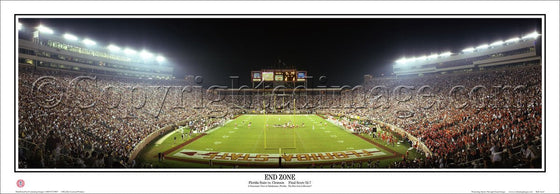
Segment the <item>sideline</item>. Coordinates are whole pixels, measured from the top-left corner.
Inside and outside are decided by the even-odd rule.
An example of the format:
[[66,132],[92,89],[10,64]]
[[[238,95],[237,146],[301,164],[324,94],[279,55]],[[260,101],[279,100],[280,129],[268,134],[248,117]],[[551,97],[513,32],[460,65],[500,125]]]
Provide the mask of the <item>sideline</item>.
[[156,147],[157,146],[161,144],[168,138],[178,132],[176,131],[178,130],[175,130],[171,132],[166,135],[158,140],[158,141],[155,142]]

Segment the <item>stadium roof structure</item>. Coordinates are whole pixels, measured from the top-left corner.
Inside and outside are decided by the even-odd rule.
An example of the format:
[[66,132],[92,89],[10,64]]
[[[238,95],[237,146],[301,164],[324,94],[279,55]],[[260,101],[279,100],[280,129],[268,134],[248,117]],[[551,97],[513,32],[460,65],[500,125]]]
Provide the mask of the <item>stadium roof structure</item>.
[[106,74],[116,76],[125,76],[152,79],[168,79],[172,78],[173,68],[172,64],[167,61],[165,57],[160,54],[155,54],[145,49],[138,51],[128,47],[123,47],[113,44],[108,44],[106,46],[87,37],[80,37],[71,33],[57,33],[52,29],[44,25],[40,25],[36,27],[26,27],[22,24],[18,23],[19,38],[18,47],[25,50],[19,52],[20,65],[28,65],[37,66],[41,68],[52,68],[64,70],[83,71],[90,73]]
[[[166,63],[166,59],[163,55],[159,54],[155,54],[145,49],[138,52],[130,48],[126,47],[124,49],[114,44],[109,44],[104,48],[108,51],[114,54],[119,54],[127,57],[131,61],[141,61],[148,64],[155,62],[159,65],[170,65]],[[65,33],[61,35],[56,33],[53,29],[44,25],[40,25],[34,28],[42,35],[48,35],[52,36],[61,37],[68,42],[72,42],[78,46],[83,46],[78,44],[80,42],[87,46],[94,46],[99,45],[97,42],[86,37],[80,39],[79,37],[73,34],[69,33]],[[22,30],[27,29],[22,23],[18,23],[18,30]],[[103,49],[103,47],[93,48],[94,49]]]
[[[507,63],[495,63],[498,62],[504,62],[508,61],[512,63],[519,62],[519,59],[525,58],[530,61],[538,59],[539,61],[541,57],[537,57],[534,49],[535,45],[535,40],[541,35],[537,32],[533,32],[526,35],[509,39],[504,41],[500,40],[490,43],[486,43],[476,46],[467,47],[458,53],[453,53],[450,51],[439,53],[414,57],[404,57],[395,61],[393,66],[393,70],[396,75],[404,75],[428,73],[433,73],[451,70],[458,70],[472,68],[476,66],[490,66],[506,64]],[[515,53],[515,52],[527,48],[533,48],[526,51],[520,51],[521,53]],[[459,65],[444,65],[450,62],[455,63]]]

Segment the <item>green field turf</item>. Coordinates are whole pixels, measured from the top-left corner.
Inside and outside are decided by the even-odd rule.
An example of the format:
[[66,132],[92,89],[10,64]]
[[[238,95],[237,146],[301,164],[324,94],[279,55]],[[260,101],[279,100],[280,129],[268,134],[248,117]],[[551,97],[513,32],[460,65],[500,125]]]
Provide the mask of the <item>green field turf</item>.
[[[200,150],[211,150],[229,152],[254,153],[268,153],[273,154],[279,152],[278,148],[284,148],[281,152],[290,153],[302,153],[351,150],[369,148],[373,148],[373,145],[357,137],[327,121],[315,115],[300,115],[296,116],[290,115],[243,115],[221,127],[209,132],[206,136],[186,146],[186,148]],[[275,125],[281,125],[285,123],[294,122],[300,126],[297,128],[292,128],[272,127]],[[251,127],[247,127],[249,122],[252,122]],[[268,123],[268,129],[264,126]],[[302,122],[305,126],[301,127]]]
[[[399,157],[392,147],[380,146],[384,142],[371,143],[348,131],[316,115],[242,115],[228,122],[223,126],[208,131],[193,141],[194,136],[182,139],[181,134],[184,130],[176,130],[151,143],[141,152],[140,161],[156,163],[156,167],[208,167],[204,160],[196,162],[188,161],[180,161],[182,156],[189,153],[206,154],[215,152],[226,153],[240,153],[237,157],[242,158],[246,154],[251,154],[251,158],[258,154],[273,156],[290,155],[296,156],[303,153],[330,153],[343,152],[348,153],[354,150],[374,149],[376,156],[394,159]],[[157,156],[157,152],[166,152],[166,160],[159,162]],[[285,123],[292,123],[299,126],[294,128],[282,127]],[[405,147],[399,146],[397,152],[406,151]]]

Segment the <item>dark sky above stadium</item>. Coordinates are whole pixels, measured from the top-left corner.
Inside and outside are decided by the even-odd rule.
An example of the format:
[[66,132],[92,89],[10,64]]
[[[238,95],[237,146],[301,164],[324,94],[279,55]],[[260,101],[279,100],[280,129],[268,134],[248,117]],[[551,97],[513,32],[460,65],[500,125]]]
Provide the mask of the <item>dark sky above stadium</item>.
[[162,53],[175,67],[175,76],[182,77],[186,74],[203,76],[205,85],[214,84],[231,85],[228,76],[239,75],[241,84],[250,85],[250,71],[273,67],[280,67],[278,60],[299,70],[305,70],[316,79],[321,75],[328,76],[328,85],[357,85],[362,82],[364,74],[380,75],[381,73],[390,74],[395,60],[405,56],[412,57],[448,51],[459,52],[464,48],[523,35],[535,31],[542,33],[540,19],[521,19],[517,18],[491,19],[486,18],[476,19],[425,19],[419,18],[397,19],[331,19],[327,18],[307,19],[237,19],[233,18],[211,19],[167,18],[152,19],[148,18],[74,18],[51,18],[47,19],[22,19],[21,23],[32,26],[40,23],[52,28],[57,34],[71,33],[79,37],[87,37],[103,45],[113,44],[138,50],[146,49],[154,53]]

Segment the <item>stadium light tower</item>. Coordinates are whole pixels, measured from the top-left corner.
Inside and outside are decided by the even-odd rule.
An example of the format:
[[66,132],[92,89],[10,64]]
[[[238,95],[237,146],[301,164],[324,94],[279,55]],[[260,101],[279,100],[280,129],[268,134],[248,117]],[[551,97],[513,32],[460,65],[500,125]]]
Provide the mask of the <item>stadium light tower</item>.
[[495,42],[490,44],[490,46],[495,47],[500,46],[504,44],[504,41],[500,40],[501,41],[497,41]]
[[63,35],[64,38],[71,41],[75,41],[79,39],[75,36],[71,34],[66,33],[66,34]]
[[470,48],[466,48],[462,50],[462,51],[466,53],[468,52],[472,52],[476,49],[472,47],[468,47]]
[[490,46],[488,44],[485,44],[481,45],[475,48],[478,50],[486,49]]
[[164,57],[160,55],[156,57],[157,62],[159,62],[160,63],[165,61],[166,60],[165,57]]
[[124,49],[125,54],[127,54],[132,55],[137,53],[137,51],[127,48]]
[[452,55],[452,53],[448,51],[440,54],[438,55],[441,57],[447,57],[451,55]]
[[403,58],[400,59],[395,61],[395,62],[399,64],[403,64],[407,62],[407,59],[403,57]]
[[86,39],[83,40],[83,43],[90,46],[96,45],[96,42],[92,40],[86,38]]
[[149,58],[153,57],[153,54],[149,52],[144,50],[144,52],[143,50],[140,54],[141,57],[145,59],[149,59]]
[[117,52],[121,50],[120,47],[119,47],[115,45],[109,45],[107,48],[111,51]]
[[54,32],[53,30],[45,26],[41,25],[40,25],[36,28],[40,31],[38,32],[49,34],[53,34]]
[[535,31],[536,32],[533,32],[522,37],[523,40],[532,38],[535,39],[540,35]]
[[509,43],[507,44],[517,42],[521,39],[517,37],[514,38],[512,38],[505,41],[505,43]]

